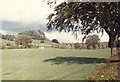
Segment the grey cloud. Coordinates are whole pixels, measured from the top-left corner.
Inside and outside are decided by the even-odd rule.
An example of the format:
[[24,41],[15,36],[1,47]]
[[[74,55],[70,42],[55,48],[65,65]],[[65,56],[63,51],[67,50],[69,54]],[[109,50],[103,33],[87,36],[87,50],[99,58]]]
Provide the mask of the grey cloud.
[[6,20],[2,21],[2,30],[14,32],[18,32],[17,33],[31,29],[39,29],[43,31],[47,31],[47,28],[45,24],[41,24],[40,22],[36,22],[28,23],[17,22],[5,21]]

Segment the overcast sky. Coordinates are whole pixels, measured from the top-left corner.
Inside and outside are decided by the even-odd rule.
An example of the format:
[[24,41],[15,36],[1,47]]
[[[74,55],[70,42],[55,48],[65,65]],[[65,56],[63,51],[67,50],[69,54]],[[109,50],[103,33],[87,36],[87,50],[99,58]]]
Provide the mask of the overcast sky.
[[[0,31],[1,33],[8,34],[16,34],[23,31],[31,29],[39,29],[45,32],[45,34],[50,40],[55,38],[59,40],[61,42],[81,42],[81,40],[83,36],[79,35],[79,38],[78,39],[74,39],[76,38],[71,34],[73,33],[63,33],[65,32],[59,33],[55,31],[51,32],[47,32],[46,29],[47,31],[46,25],[47,21],[46,19],[49,14],[53,12],[53,8],[51,8],[45,3],[47,2],[41,2],[45,0],[0,0],[0,7],[1,5],[0,10],[1,10],[0,13],[1,13],[0,20],[1,24],[0,22],[0,27],[2,27],[2,29]],[[101,41],[108,41],[108,37],[106,33],[104,36],[100,37],[101,39]],[[100,33],[99,35],[101,35]]]

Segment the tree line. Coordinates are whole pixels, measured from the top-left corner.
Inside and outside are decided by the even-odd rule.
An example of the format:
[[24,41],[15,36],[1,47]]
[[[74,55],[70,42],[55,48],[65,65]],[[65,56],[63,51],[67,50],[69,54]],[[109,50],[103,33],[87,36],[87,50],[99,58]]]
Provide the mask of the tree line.
[[71,48],[80,49],[103,49],[108,47],[107,43],[109,42],[100,42],[100,39],[98,35],[94,34],[95,35],[89,35],[86,39],[84,43],[78,43],[80,42],[74,43],[62,43],[64,44],[71,47]]
[[14,41],[15,37],[14,35],[6,34],[7,35],[3,34],[0,33],[1,38],[7,40]]

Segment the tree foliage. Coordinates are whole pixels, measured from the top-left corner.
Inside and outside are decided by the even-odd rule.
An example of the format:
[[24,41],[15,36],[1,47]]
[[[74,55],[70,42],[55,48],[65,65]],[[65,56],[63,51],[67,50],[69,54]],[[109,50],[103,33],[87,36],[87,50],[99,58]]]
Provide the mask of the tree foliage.
[[22,35],[18,35],[15,39],[16,46],[17,45],[24,45],[22,46],[26,48],[27,47],[29,47],[29,43],[32,43],[32,39],[31,36],[24,34],[20,34]]
[[47,24],[48,31],[49,30],[54,28],[61,32],[63,30],[68,32],[72,31],[75,35],[78,35],[78,32],[82,32],[80,33],[85,35],[86,36],[82,39],[84,40],[89,33],[96,31],[97,33],[101,32],[104,33],[104,31],[108,34],[109,38],[109,47],[112,47],[114,43],[115,37],[116,35],[120,34],[120,30],[118,24],[118,20],[120,20],[120,19],[118,19],[118,2],[63,2],[54,8],[54,10],[55,12],[49,15],[47,19],[49,20]]
[[14,35],[10,35],[6,34],[6,35],[0,33],[1,38],[7,40],[14,41],[15,37]]
[[79,43],[74,43],[74,48],[77,49],[81,49],[81,44]]
[[99,46],[100,45],[100,41],[99,36],[95,34],[96,35],[91,35],[87,37],[85,43],[87,47],[87,49],[89,49],[91,45],[94,49],[96,49],[96,45]]
[[56,39],[52,39],[52,42],[57,43],[58,43],[60,42]]

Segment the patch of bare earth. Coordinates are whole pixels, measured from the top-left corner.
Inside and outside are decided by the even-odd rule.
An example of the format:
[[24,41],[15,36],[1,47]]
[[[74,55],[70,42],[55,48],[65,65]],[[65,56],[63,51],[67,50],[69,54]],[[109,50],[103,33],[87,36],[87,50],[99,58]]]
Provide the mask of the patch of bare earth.
[[111,59],[107,61],[106,65],[100,67],[97,71],[97,73],[90,77],[84,77],[88,80],[120,80],[120,61],[118,59],[120,58],[116,55],[114,55]]

